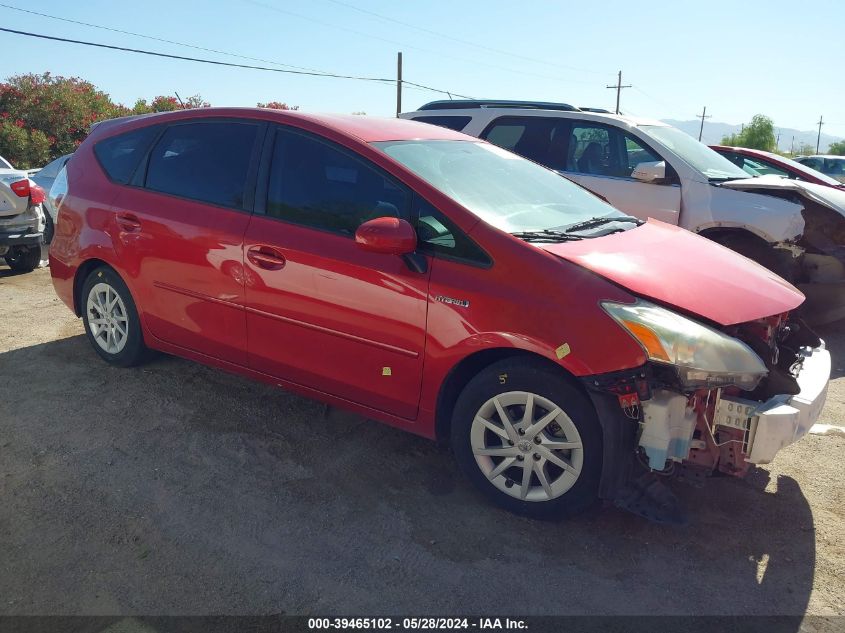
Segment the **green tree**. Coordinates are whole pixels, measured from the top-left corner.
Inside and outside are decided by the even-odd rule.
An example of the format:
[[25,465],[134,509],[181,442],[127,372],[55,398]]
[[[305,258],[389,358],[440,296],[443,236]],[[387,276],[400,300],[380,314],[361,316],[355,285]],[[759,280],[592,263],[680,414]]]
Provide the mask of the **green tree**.
[[845,155],[845,140],[842,140],[831,143],[828,149],[828,154],[841,155]]
[[112,102],[107,94],[96,89],[93,84],[78,78],[67,78],[44,73],[12,76],[4,83],[0,83],[0,117],[3,123],[0,133],[0,153],[18,167],[25,168],[42,166],[49,159],[74,151],[86,136],[92,124],[100,120],[127,114],[126,108]]
[[759,114],[754,116],[750,124],[745,126],[741,132],[723,137],[721,144],[724,145],[742,147],[771,151],[775,149],[776,141],[773,122],[769,117]]

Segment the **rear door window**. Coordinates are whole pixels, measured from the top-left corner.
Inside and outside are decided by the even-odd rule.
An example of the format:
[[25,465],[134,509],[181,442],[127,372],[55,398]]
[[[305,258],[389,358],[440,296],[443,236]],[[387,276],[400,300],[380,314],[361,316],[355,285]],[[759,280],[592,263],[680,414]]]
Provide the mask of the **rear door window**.
[[247,183],[258,137],[259,124],[246,121],[201,121],[175,124],[167,129],[151,151],[145,185],[149,189],[159,192],[236,209],[244,209]]
[[161,126],[149,126],[107,138],[97,143],[94,147],[95,157],[111,181],[121,184],[127,184],[149,146],[161,130]]
[[481,137],[493,144],[511,151],[538,163],[557,169],[563,169],[566,161],[566,146],[567,136],[565,131],[568,126],[568,120],[557,118],[531,117],[499,117],[484,132]]
[[375,166],[345,150],[305,134],[279,129],[275,138],[269,176],[266,212],[269,216],[294,223],[351,236],[363,222],[379,217],[395,217],[410,220],[411,195],[408,190],[388,177]]

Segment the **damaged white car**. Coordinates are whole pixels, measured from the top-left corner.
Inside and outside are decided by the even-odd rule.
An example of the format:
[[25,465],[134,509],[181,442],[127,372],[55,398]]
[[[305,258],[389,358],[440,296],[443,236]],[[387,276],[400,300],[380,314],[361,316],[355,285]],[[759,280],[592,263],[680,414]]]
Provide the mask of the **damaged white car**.
[[583,110],[566,104],[511,101],[450,101],[433,102],[401,117],[451,128],[489,141],[553,169],[610,202],[615,207],[638,218],[656,218],[707,237],[771,269],[799,287],[808,298],[802,310],[806,319],[817,324],[845,317],[845,193],[778,177],[754,178],[722,156],[685,133],[660,121]]

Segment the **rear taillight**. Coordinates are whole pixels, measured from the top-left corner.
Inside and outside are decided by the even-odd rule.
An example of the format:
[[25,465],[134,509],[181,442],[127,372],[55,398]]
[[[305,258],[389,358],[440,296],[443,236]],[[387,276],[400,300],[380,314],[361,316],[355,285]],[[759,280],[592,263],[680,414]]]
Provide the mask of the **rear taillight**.
[[30,184],[28,180],[21,180],[11,184],[10,187],[17,196],[22,197],[28,197],[30,194]]
[[36,185],[30,185],[30,202],[32,205],[41,204],[45,201],[46,197],[46,193],[40,186]]
[[29,180],[21,180],[11,184],[10,187],[17,196],[22,197],[29,197],[32,205],[42,204],[46,198],[46,192],[39,186],[34,184],[30,184]]

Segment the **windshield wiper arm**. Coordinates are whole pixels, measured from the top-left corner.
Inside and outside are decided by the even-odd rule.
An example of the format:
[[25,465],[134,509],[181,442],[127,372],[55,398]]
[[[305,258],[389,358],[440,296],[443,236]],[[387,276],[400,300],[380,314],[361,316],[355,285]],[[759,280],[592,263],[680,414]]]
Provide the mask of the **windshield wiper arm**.
[[527,242],[551,243],[583,240],[582,236],[572,235],[562,231],[550,230],[544,230],[540,231],[535,231],[515,232],[510,234]]
[[644,222],[637,218],[629,216],[617,216],[615,217],[595,217],[585,221],[568,226],[563,230],[567,233],[591,229],[607,224],[615,222],[622,222],[633,223],[639,226]]

